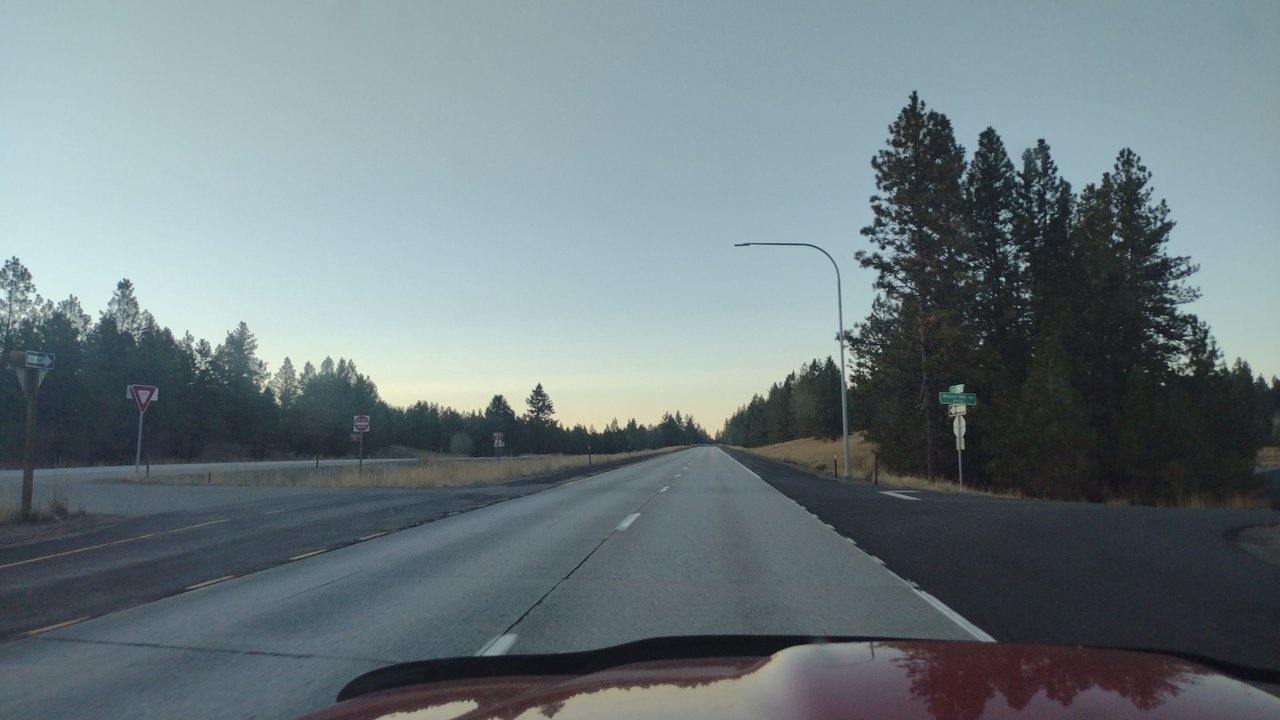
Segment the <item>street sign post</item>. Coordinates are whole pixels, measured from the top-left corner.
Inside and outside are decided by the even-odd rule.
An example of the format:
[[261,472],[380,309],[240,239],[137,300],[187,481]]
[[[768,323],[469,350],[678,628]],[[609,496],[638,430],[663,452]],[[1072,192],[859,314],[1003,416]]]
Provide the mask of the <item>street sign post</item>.
[[505,446],[504,436],[504,432],[492,432],[495,459],[499,457],[499,450]]
[[369,430],[371,425],[369,416],[365,415],[355,415],[353,418],[353,424],[352,428],[353,432],[359,435],[358,474],[362,474],[363,456],[363,435]]
[[953,419],[953,434],[955,435],[958,461],[958,477],[960,490],[963,491],[963,459],[962,452],[964,448],[964,439],[966,432],[966,418],[962,415],[956,415]]
[[24,520],[30,518],[34,483],[36,416],[38,390],[48,372],[54,367],[54,355],[48,352],[29,351],[12,351],[8,360],[16,375],[23,392],[26,403],[26,418],[23,463],[23,476],[21,504],[21,515]]
[[975,393],[964,392],[965,384],[957,384],[949,387],[948,392],[939,392],[939,404],[949,405],[948,412],[952,419],[953,434],[955,434],[958,465],[958,476],[959,488],[963,492],[963,457],[962,453],[965,448],[966,418],[969,406],[976,406],[977,398]]
[[143,430],[143,418],[147,409],[152,402],[158,400],[158,388],[154,386],[137,384],[129,384],[127,388],[127,396],[136,402],[139,412],[138,426],[135,453],[135,478],[140,474],[140,459]]

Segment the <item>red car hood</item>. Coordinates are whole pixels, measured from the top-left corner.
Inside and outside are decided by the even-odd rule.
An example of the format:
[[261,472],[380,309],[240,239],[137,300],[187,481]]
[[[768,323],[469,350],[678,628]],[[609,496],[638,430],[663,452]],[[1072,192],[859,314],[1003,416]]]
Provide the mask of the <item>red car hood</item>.
[[[425,718],[694,718],[702,720],[757,718],[837,719],[922,718],[969,720],[979,718],[1115,718],[1150,717],[1195,719],[1280,718],[1280,699],[1205,667],[1180,659],[1157,654],[1081,648],[936,641],[860,641],[790,646],[769,655],[672,659],[636,662],[580,674],[530,674],[443,680],[362,695],[312,715],[308,719]],[[536,662],[536,655],[507,660]]]

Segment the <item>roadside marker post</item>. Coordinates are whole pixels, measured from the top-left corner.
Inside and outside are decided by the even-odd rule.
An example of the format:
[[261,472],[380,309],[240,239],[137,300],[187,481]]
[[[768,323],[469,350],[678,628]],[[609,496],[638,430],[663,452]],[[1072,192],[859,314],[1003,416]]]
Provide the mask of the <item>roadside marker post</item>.
[[504,432],[493,432],[493,443],[495,459],[500,459],[500,450],[505,447]]
[[[127,385],[127,398],[135,401],[139,410],[137,436],[135,454],[135,479],[140,474],[140,459],[143,431],[143,418],[147,409],[152,402],[158,400],[158,388],[155,386],[136,384]],[[150,464],[149,459],[148,474]]]
[[25,520],[30,518],[34,483],[36,416],[38,390],[48,372],[54,368],[55,360],[54,354],[28,350],[10,352],[9,362],[15,373],[23,391],[26,403],[26,415],[23,463],[23,475],[21,505],[21,517]]
[[976,394],[964,392],[964,384],[950,386],[948,392],[939,392],[939,403],[949,406],[948,411],[952,419],[952,427],[956,442],[959,490],[963,493],[963,452],[965,448],[966,420],[967,411],[969,406],[976,406],[977,402]]

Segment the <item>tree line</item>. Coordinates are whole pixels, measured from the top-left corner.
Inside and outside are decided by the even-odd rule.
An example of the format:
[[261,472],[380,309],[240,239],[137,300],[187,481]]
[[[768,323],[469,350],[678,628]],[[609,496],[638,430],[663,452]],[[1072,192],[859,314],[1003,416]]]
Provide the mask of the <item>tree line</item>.
[[[871,160],[877,192],[871,197],[872,223],[860,231],[873,247],[854,254],[861,266],[874,271],[876,295],[869,316],[845,334],[851,348],[851,427],[865,431],[890,469],[932,477],[954,477],[958,464],[947,410],[937,394],[961,382],[980,399],[967,418],[965,479],[1045,497],[1098,500],[1120,497],[1142,502],[1172,502],[1200,495],[1224,496],[1254,489],[1253,464],[1260,445],[1277,441],[1280,380],[1264,381],[1241,359],[1228,367],[1206,323],[1182,308],[1200,295],[1188,281],[1198,269],[1188,257],[1170,255],[1167,246],[1175,225],[1166,202],[1155,200],[1151,173],[1132,149],[1121,149],[1111,170],[1077,191],[1062,177],[1044,139],[1022,153],[1016,166],[995,129],[981,132],[972,158],[956,140],[950,120],[913,94],[890,127],[887,143]],[[729,420],[726,429],[750,425],[751,403]],[[756,432],[742,437],[749,444],[784,437]],[[769,408],[774,390],[754,402],[757,415]]]
[[[125,395],[128,383],[157,385],[160,395],[145,411],[144,457],[165,460],[260,458],[283,456],[342,456],[354,453],[351,432],[352,415],[369,414],[372,427],[365,437],[366,453],[394,445],[449,454],[478,456],[494,454],[493,432],[504,432],[505,454],[546,453],[613,453],[706,442],[710,437],[691,416],[667,413],[654,425],[641,425],[633,418],[623,425],[615,419],[603,430],[559,423],[549,394],[539,383],[525,400],[526,410],[519,414],[502,395],[495,395],[484,410],[460,411],[428,401],[395,408],[382,400],[372,379],[359,371],[354,360],[325,358],[318,367],[307,361],[299,368],[286,356],[273,374],[259,357],[257,339],[243,321],[216,346],[187,332],[180,338],[141,308],[129,279],[120,280],[105,309],[95,322],[74,295],[58,303],[44,299],[37,292],[30,271],[14,256],[0,268],[0,336],[6,358],[12,349],[53,352],[57,362],[39,392],[37,463],[44,466],[132,462],[137,430],[137,406]],[[18,383],[11,376],[0,383],[0,463],[13,466],[22,459],[26,404]]]
[[764,395],[757,394],[726,421],[718,439],[728,444],[752,447],[808,437],[823,438],[838,438],[842,430],[840,399],[840,370],[830,356],[823,360],[815,359],[802,365],[799,370],[788,374],[781,382],[774,383]]

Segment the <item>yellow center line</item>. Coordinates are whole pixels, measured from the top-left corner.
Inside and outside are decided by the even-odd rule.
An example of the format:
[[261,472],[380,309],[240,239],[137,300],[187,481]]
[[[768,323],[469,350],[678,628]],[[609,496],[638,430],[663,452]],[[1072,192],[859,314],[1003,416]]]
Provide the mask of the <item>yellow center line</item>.
[[202,588],[228,580],[236,577],[236,575],[229,575],[213,579],[187,586],[184,590],[188,591]]
[[24,636],[29,637],[69,626],[89,619],[92,616],[84,616],[74,619],[32,630],[25,632]]
[[4,569],[66,556],[88,551],[127,543],[148,538],[181,532],[226,522],[229,520],[224,518],[175,529],[150,533],[91,546],[61,552],[6,564],[0,565],[0,569]]
[[382,536],[388,533],[384,531],[377,532],[358,538],[357,542],[358,541],[363,541],[371,539]]
[[289,558],[290,561],[294,561],[303,559],[317,555],[323,553],[327,551],[327,549],[321,549],[312,551]]

